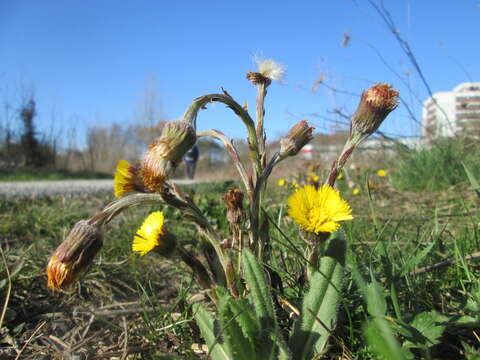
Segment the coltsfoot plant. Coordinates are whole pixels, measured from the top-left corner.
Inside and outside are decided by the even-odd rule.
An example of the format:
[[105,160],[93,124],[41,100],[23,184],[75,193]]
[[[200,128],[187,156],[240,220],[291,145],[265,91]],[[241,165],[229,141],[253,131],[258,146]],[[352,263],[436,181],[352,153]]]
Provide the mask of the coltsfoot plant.
[[[390,112],[396,107],[398,93],[385,84],[378,84],[365,91],[351,122],[350,135],[341,154],[333,163],[325,184],[300,186],[288,200],[288,212],[299,228],[297,244],[302,244],[301,271],[296,274],[303,299],[291,298],[280,290],[284,282],[283,273],[272,266],[274,254],[269,231],[269,216],[263,207],[267,182],[275,166],[285,159],[296,155],[313,137],[313,128],[305,119],[294,125],[280,141],[280,149],[270,156],[266,151],[266,137],[264,129],[264,103],[268,88],[273,80],[280,80],[284,70],[272,60],[259,61],[259,71],[247,73],[247,78],[257,87],[256,120],[226,92],[201,96],[194,100],[180,120],[167,123],[159,137],[139,161],[133,164],[120,160],[114,179],[114,191],[117,199],[106,206],[92,218],[78,222],[64,241],[53,254],[47,266],[48,284],[53,290],[60,290],[74,282],[102,247],[101,232],[112,219],[127,208],[144,204],[165,204],[177,209],[196,226],[199,235],[197,251],[187,250],[172,232],[163,213],[158,211],[149,215],[133,237],[132,250],[142,256],[149,256],[153,253],[184,262],[191,270],[198,283],[209,295],[209,303],[193,305],[193,315],[209,350],[209,357],[215,360],[290,359],[311,359],[324,352],[330,335],[336,325],[338,306],[342,294],[346,249],[346,243],[338,230],[342,221],[353,219],[350,206],[334,188],[335,180],[357,145],[375,131]],[[185,153],[193,146],[198,138],[208,136],[222,142],[236,167],[243,189],[229,189],[223,198],[226,204],[229,227],[228,235],[214,228],[195,202],[169,179]],[[246,127],[250,166],[246,167],[241,160],[232,141],[218,130],[196,131],[198,112],[211,102],[221,102],[228,106]],[[292,323],[280,303],[287,304],[296,319]]]

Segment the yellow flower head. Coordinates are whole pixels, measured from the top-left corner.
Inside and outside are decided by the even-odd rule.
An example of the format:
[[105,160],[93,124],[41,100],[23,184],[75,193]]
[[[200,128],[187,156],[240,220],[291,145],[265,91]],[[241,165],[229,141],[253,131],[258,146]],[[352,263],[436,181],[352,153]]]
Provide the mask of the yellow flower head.
[[323,232],[335,232],[339,227],[338,221],[349,220],[353,218],[349,204],[341,198],[339,192],[328,185],[324,185],[317,189],[309,184],[295,191],[288,200],[289,214],[302,229],[316,234]]
[[160,211],[151,213],[145,220],[139,229],[138,229],[133,241],[132,248],[133,252],[137,252],[142,256],[154,249],[162,255],[167,255],[171,253],[175,246],[175,238],[165,230],[164,221],[164,214]]
[[318,175],[314,173],[311,173],[308,175],[310,180],[314,182],[317,182],[319,179]]
[[116,197],[121,197],[126,193],[131,192],[136,190],[135,185],[135,175],[132,170],[132,166],[129,162],[124,160],[120,160],[117,165],[116,171],[114,177],[114,193]]
[[361,191],[359,188],[355,188],[352,192],[353,195],[359,195]]
[[377,171],[377,176],[382,177],[386,177],[388,173],[387,172],[386,170],[382,169],[381,169]]
[[281,187],[282,187],[286,185],[286,180],[282,178],[278,180],[277,185]]

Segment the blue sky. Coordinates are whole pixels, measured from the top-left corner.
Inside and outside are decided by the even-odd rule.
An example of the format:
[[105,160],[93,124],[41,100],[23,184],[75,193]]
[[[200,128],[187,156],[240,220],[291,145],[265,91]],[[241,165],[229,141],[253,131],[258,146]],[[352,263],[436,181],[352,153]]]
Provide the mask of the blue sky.
[[[372,6],[366,0],[308,1],[131,1],[97,0],[70,1],[48,0],[40,1],[8,0],[0,2],[0,123],[4,114],[3,103],[8,102],[15,106],[23,90],[33,90],[38,104],[38,129],[47,132],[52,126],[63,134],[74,127],[81,138],[89,126],[108,126],[113,122],[134,124],[147,84],[154,85],[165,119],[178,119],[193,98],[203,94],[217,92],[222,86],[241,103],[247,100],[254,115],[255,89],[245,78],[246,71],[257,69],[252,57],[256,54],[282,62],[287,71],[284,83],[271,85],[267,99],[266,128],[270,139],[284,132],[299,119],[307,118],[323,132],[335,129],[335,124],[324,117],[335,119],[331,112],[335,107],[351,114],[358,103],[358,98],[321,87],[314,94],[311,90],[313,82],[321,74],[326,74],[325,83],[330,86],[356,94],[378,81],[393,83],[420,119],[421,108],[410,91],[382,62],[373,48],[380,52],[385,60],[410,86],[423,101],[428,95],[413,67]],[[409,43],[433,91],[447,91],[461,82],[480,79],[478,28],[480,9],[480,1],[384,0],[385,6],[392,16],[399,32]],[[219,104],[200,114],[198,129],[217,128],[232,137],[243,137],[244,131],[241,122]],[[404,106],[400,106],[381,127],[382,131],[402,135],[415,135],[419,129],[408,116]],[[348,46],[342,47],[340,43],[346,31],[352,36]]]

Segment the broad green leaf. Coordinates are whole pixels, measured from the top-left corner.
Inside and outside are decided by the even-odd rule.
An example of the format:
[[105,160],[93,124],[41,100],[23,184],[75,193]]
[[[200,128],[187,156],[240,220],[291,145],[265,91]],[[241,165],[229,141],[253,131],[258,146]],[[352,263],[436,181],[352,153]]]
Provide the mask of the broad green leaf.
[[429,312],[423,312],[415,316],[414,320],[412,321],[411,326],[416,329],[421,336],[414,337],[413,339],[410,339],[404,343],[404,346],[410,347],[414,347],[427,348],[434,345],[438,344],[440,338],[445,330],[446,326],[441,323],[447,321],[447,317],[434,311]]
[[194,317],[202,335],[209,349],[210,356],[214,360],[234,360],[229,354],[223,343],[221,343],[221,337],[215,329],[214,326],[214,321],[210,314],[202,305],[198,304],[193,304],[194,313]]
[[346,245],[345,240],[338,238],[333,238],[330,242],[324,256],[321,257],[319,270],[312,272],[310,283],[310,287],[303,300],[301,313],[295,324],[294,330],[290,339],[290,346],[294,359],[302,360],[300,359],[310,360],[316,354],[318,354],[324,350],[331,332],[335,328],[337,317],[337,312],[341,294],[341,289],[343,280],[346,250]]
[[367,284],[366,289],[366,295],[367,309],[369,314],[373,316],[379,316],[381,317],[386,315],[387,309],[387,305],[384,294],[384,290],[381,284],[372,278],[372,282]]
[[[256,335],[252,333],[248,338],[244,333],[238,322],[240,316],[245,313],[251,311],[248,307],[241,308],[236,311],[232,311],[231,303],[233,302],[233,298],[228,293],[226,295],[220,298],[219,311],[219,315],[221,327],[221,332],[226,344],[233,359],[244,360],[250,360],[255,358],[254,344],[249,340]],[[255,317],[248,320],[256,322]]]
[[371,349],[376,355],[383,359],[394,360],[402,360],[411,359],[411,353],[405,349],[402,349],[395,337],[391,327],[385,319],[381,317],[374,317],[373,319],[368,321],[364,330],[364,334]]

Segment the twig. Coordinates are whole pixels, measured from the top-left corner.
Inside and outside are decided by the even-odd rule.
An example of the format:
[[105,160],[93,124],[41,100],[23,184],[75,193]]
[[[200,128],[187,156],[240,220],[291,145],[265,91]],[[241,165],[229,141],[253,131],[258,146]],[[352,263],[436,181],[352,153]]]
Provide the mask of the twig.
[[41,329],[47,322],[45,321],[39,325],[33,332],[29,338],[27,340],[21,349],[18,353],[15,359],[16,360],[20,359],[20,356],[23,352],[34,337]]
[[[459,260],[448,260],[441,262],[433,265],[418,269],[409,273],[410,276],[414,276],[426,273],[434,270],[439,269],[453,265],[457,264],[461,261]],[[480,252],[477,252],[466,256],[464,260],[472,260],[479,259],[480,257]]]
[[12,284],[10,271],[9,270],[4,253],[3,249],[0,245],[0,251],[3,263],[4,264],[7,275],[8,283],[7,291],[3,307],[0,318],[0,328],[2,327],[4,318],[8,307],[9,300],[10,300]]

